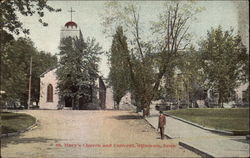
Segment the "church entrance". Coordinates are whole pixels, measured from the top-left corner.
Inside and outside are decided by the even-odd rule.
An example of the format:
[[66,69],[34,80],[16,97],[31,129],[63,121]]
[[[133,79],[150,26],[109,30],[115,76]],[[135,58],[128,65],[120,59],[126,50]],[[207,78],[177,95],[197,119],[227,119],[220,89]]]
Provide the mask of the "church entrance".
[[71,97],[65,97],[65,107],[72,107],[72,101]]
[[[87,98],[85,97],[81,97],[79,100],[79,110],[88,110],[88,103],[89,103]],[[65,103],[65,107],[68,108],[72,108],[72,98],[70,97],[64,97]]]
[[83,97],[82,96],[79,100],[79,109],[82,110],[88,110],[86,99]]

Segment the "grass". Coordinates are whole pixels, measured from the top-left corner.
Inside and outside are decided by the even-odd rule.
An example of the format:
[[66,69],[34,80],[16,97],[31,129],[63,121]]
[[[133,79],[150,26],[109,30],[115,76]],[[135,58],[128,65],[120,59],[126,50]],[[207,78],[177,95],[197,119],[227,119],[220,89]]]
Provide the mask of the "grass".
[[203,109],[184,109],[167,111],[166,113],[172,115],[179,117],[184,119],[201,125],[206,127],[223,130],[232,131],[236,133],[240,133],[245,131],[249,131],[249,108],[230,109],[212,108],[207,108]]
[[14,113],[6,112],[2,112],[1,115],[1,123],[0,121],[1,129],[1,133],[4,134],[9,133],[16,132],[27,129],[27,128],[35,123],[36,119],[33,117],[29,115],[25,114]]

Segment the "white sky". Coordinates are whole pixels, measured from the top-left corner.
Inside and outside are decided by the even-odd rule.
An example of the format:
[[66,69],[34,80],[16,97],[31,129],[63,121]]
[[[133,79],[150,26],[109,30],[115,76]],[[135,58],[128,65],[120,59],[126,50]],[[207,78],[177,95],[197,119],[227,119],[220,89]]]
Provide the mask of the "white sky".
[[[73,19],[78,25],[82,31],[84,37],[94,37],[98,41],[105,51],[108,51],[111,45],[111,39],[107,39],[102,32],[103,28],[101,25],[101,19],[100,15],[103,13],[104,5],[105,1],[49,1],[48,4],[55,8],[60,8],[63,10],[58,13],[45,13],[44,21],[48,22],[49,26],[44,28],[38,21],[37,16],[27,17],[20,17],[20,20],[24,23],[24,27],[30,29],[30,34],[29,36],[35,44],[36,47],[41,51],[51,52],[53,54],[58,53],[58,49],[60,38],[60,30],[63,25],[70,20],[70,14],[68,11],[72,7],[76,11],[73,15]],[[201,13],[197,15],[198,20],[193,24],[190,30],[194,35],[194,41],[198,41],[200,39],[205,37],[208,30],[212,27],[216,27],[220,25],[225,29],[229,29],[231,26],[236,32],[238,29],[238,13],[237,6],[245,5],[246,2],[240,1],[199,1],[197,4],[206,8],[206,10]],[[141,6],[141,14],[143,18],[143,22],[146,23],[155,19],[161,10],[163,1],[137,1]],[[107,63],[107,59],[104,55],[100,64],[99,71],[106,77],[107,77],[109,70]],[[248,17],[248,15],[244,17]]]

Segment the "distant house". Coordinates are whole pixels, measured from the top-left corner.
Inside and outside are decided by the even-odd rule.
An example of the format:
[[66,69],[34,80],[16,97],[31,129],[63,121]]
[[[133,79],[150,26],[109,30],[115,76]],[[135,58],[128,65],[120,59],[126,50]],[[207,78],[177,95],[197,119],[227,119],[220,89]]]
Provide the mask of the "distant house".
[[[230,101],[222,104],[225,107],[244,106],[249,106],[249,83],[242,83],[241,85],[234,89],[235,93],[234,97],[230,99]],[[207,89],[202,93],[204,94],[203,97],[199,102],[200,103],[198,107],[211,107],[218,106],[219,98],[219,93],[215,90],[211,89]]]
[[[187,82],[188,85],[193,87],[195,91],[192,94],[192,96],[189,95],[184,84],[184,78],[180,70],[177,69],[174,76],[175,78],[175,82],[179,81],[178,82],[178,84],[174,83],[171,83],[172,85],[175,84],[175,92],[176,98],[164,98],[163,96],[164,102],[160,104],[166,104],[166,103],[175,105],[172,107],[184,108],[193,107],[202,108],[206,108],[219,107],[219,94],[217,90],[215,89],[208,89],[194,82],[193,83]],[[222,103],[224,107],[247,106],[249,107],[249,82],[244,83],[239,81],[239,86],[234,89],[235,94],[234,94],[231,99],[230,97],[229,102]],[[164,77],[161,81],[161,86],[164,87],[167,83]]]
[[[122,110],[134,110],[135,108],[132,102],[133,102],[132,99],[131,93],[128,90],[125,95],[121,98],[121,100],[119,104],[119,109]],[[115,106],[116,104],[113,97],[113,90],[111,86],[107,86],[106,87],[106,109],[115,109]],[[107,85],[108,85],[108,83],[106,79],[103,79],[106,86]]]
[[239,102],[244,103],[249,103],[249,82],[248,82],[244,84],[242,84],[237,88],[235,89],[238,99]]

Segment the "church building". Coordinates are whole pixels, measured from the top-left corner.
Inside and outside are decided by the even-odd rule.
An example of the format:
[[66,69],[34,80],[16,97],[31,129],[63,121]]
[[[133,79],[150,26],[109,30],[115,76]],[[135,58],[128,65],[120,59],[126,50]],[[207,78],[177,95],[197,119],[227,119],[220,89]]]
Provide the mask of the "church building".
[[[40,94],[39,105],[40,109],[72,109],[72,106],[73,107],[71,98],[69,98],[63,97],[59,95],[59,89],[57,89],[58,80],[57,77],[56,71],[58,67],[55,67],[48,70],[42,74],[40,76]],[[101,76],[99,76],[95,82],[95,84],[92,89],[91,87],[90,93],[92,98],[87,100],[83,97],[79,98],[79,109],[82,110],[89,110],[106,109],[106,87],[103,80]],[[61,32],[60,38],[73,37],[73,38],[78,37],[79,37],[80,33],[80,30],[75,22],[72,21],[72,8],[71,11],[71,21],[68,22],[62,27]]]

